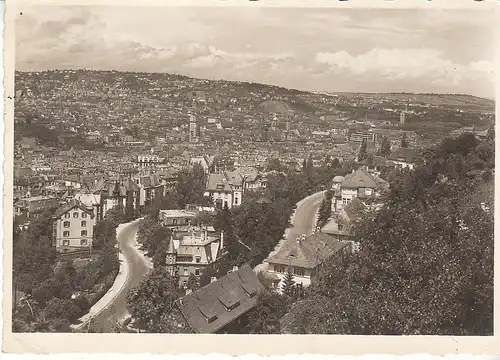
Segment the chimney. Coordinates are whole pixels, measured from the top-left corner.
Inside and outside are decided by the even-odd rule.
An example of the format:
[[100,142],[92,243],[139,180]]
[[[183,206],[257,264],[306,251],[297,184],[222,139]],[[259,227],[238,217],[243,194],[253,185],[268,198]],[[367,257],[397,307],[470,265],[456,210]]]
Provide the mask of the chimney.
[[217,278],[215,277],[211,277],[211,283],[213,283],[217,281]]
[[225,231],[221,230],[220,239],[220,249],[223,249],[224,245],[224,232]]

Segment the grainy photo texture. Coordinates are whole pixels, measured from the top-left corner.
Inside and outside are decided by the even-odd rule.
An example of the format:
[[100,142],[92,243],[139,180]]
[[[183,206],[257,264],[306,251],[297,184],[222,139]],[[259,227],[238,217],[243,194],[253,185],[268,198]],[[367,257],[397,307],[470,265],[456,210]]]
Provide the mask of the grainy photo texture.
[[491,10],[373,9],[237,7],[31,6],[16,13],[14,132],[12,332],[412,335],[493,335],[494,165],[494,18]]

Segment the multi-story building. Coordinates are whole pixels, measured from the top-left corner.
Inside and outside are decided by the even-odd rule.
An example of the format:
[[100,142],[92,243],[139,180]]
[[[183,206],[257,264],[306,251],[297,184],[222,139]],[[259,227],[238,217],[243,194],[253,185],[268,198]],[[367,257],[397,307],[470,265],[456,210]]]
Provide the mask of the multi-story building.
[[398,167],[403,168],[407,168],[411,170],[416,166],[418,156],[418,152],[412,149],[406,148],[399,148],[394,151],[388,156],[388,161]]
[[345,251],[350,250],[350,243],[339,241],[326,234],[320,233],[316,233],[309,236],[304,236],[298,237],[295,243],[268,259],[269,265],[267,275],[273,282],[275,288],[278,292],[282,292],[282,282],[289,271],[293,276],[293,281],[300,286],[306,287],[315,281],[323,263],[330,258],[339,256]]
[[92,209],[75,199],[60,207],[53,216],[53,244],[58,252],[67,252],[91,247],[94,233],[94,229],[96,222],[96,217]]
[[197,228],[199,229],[192,228],[189,234],[183,236],[179,239],[175,239],[171,237],[166,253],[166,269],[168,273],[172,275],[177,274],[179,278],[180,285],[185,287],[191,274],[198,277],[207,266],[211,266],[223,256],[223,250],[224,246],[223,233],[219,236],[210,236],[205,229]]
[[14,215],[22,217],[27,219],[28,221],[34,218],[37,218],[42,213],[47,210],[56,209],[59,205],[59,201],[56,197],[46,196],[33,196],[35,197],[20,198],[14,205]]
[[200,133],[200,128],[195,116],[194,115],[190,115],[189,128],[189,142],[191,143],[195,143],[199,141]]
[[209,197],[213,200],[215,207],[219,209],[227,207],[230,208],[241,205],[243,193],[244,178],[239,173],[226,171],[220,174],[209,174],[207,187],[204,195]]
[[197,212],[193,211],[181,210],[160,210],[159,214],[159,218],[163,226],[170,228],[175,228],[184,226],[191,225],[196,218]]
[[360,133],[352,133],[350,136],[350,143],[361,144],[365,139],[367,143],[371,143],[374,144],[377,142],[378,138],[377,134],[372,132],[362,132]]
[[362,200],[375,199],[379,198],[384,190],[388,188],[387,182],[375,175],[370,174],[365,168],[361,168],[347,175],[342,180],[341,177],[334,177],[334,195],[332,201],[332,210],[337,211],[341,210],[343,206],[347,205],[352,200],[355,198]]

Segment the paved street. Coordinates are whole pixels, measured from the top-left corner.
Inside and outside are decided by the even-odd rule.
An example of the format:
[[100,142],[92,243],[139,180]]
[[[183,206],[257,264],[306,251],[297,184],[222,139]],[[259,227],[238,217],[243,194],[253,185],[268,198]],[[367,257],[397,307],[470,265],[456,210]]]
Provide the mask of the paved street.
[[112,321],[109,319],[122,319],[127,315],[126,304],[126,296],[129,290],[139,283],[149,270],[148,264],[140,252],[134,247],[135,237],[139,226],[139,222],[134,222],[123,229],[119,234],[118,239],[119,247],[125,258],[128,263],[128,275],[124,285],[115,297],[112,302],[94,317],[91,321],[96,323],[102,328],[104,332],[112,332]]
[[[288,229],[285,234],[285,239],[281,240],[274,250],[274,251],[269,254],[268,258],[276,254],[295,242],[297,237],[303,234],[307,234],[308,235],[312,233],[314,229],[316,220],[316,214],[323,199],[324,195],[324,191],[321,191],[306,198],[297,203],[297,208],[291,219],[292,227]],[[257,271],[263,271],[267,270],[268,265],[265,261],[263,264],[259,264],[255,269]]]

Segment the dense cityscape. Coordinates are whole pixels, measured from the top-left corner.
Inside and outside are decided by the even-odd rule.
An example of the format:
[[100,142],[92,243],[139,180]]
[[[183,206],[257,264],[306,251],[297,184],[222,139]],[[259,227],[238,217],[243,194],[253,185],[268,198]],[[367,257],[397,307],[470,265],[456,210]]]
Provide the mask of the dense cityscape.
[[16,72],[15,81],[13,332],[115,332],[279,334],[444,335],[492,335],[493,328],[494,101],[467,95],[394,93],[314,93],[255,83],[208,80],[170,74],[80,70],[56,70],[39,72]]

